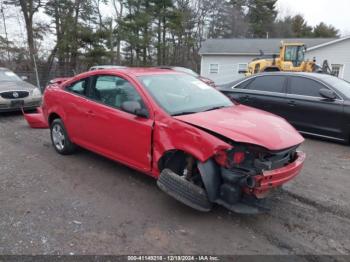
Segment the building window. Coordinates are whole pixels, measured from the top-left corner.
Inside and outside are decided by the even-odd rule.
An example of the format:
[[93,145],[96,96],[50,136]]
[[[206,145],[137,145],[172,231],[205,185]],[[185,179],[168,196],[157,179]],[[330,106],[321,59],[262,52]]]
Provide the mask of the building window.
[[209,69],[209,73],[212,74],[217,74],[219,71],[219,64],[210,64]]
[[342,69],[342,65],[338,64],[333,64],[331,65],[332,71],[331,73],[333,73],[331,74],[337,77],[339,77],[341,74]]
[[248,69],[248,64],[246,63],[241,63],[239,64],[238,65],[238,72],[239,74],[244,73],[246,73]]

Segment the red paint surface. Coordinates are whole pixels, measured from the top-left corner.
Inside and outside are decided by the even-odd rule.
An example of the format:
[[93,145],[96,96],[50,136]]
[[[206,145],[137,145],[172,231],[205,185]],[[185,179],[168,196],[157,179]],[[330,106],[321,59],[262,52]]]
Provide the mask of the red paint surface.
[[31,128],[48,128],[48,125],[46,120],[43,114],[42,108],[40,106],[38,109],[37,107],[37,112],[33,113],[26,113],[22,111],[23,115],[26,120]]
[[303,137],[287,122],[283,119],[267,112],[242,105],[236,105],[232,107],[189,115],[177,116],[176,118],[182,121],[207,129],[231,139],[237,142],[241,142],[259,145],[271,150],[279,150],[288,148],[301,143],[304,141]]
[[73,77],[59,77],[61,78],[57,78],[50,80],[50,84],[61,84],[66,81],[72,78]]

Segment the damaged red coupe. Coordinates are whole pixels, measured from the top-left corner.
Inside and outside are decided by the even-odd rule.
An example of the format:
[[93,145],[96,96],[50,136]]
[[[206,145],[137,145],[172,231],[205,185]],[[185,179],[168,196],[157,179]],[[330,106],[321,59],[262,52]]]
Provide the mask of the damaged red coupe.
[[283,119],[269,113],[231,102],[226,96],[192,76],[170,70],[151,68],[100,69],[81,74],[61,83],[54,83],[46,88],[42,108],[35,114],[24,114],[31,127],[50,127],[53,147],[60,155],[73,153],[77,145],[129,166],[156,178],[158,186],[165,192],[181,202],[200,211],[209,211],[215,203],[235,212],[244,213],[258,213],[260,209],[255,200],[266,197],[269,192],[295,177],[302,170],[305,154],[297,150],[303,139],[300,134]]

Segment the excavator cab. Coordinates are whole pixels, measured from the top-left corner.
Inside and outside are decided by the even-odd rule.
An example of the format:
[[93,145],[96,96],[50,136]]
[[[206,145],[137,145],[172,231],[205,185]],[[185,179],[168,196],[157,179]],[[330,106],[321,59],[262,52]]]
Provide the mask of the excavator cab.
[[281,47],[281,53],[280,57],[282,61],[287,62],[291,62],[293,65],[293,67],[299,67],[305,60],[306,46],[303,44],[282,44]]

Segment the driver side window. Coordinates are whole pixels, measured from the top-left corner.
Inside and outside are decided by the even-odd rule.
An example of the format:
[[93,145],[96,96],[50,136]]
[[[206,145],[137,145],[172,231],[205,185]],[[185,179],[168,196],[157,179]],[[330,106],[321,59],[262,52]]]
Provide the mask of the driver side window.
[[89,92],[89,97],[94,100],[102,103],[108,106],[123,110],[122,106],[124,102],[137,102],[141,104],[141,108],[146,108],[144,104],[141,97],[133,85],[128,81],[120,77],[108,75],[99,75],[94,78],[92,86]]

